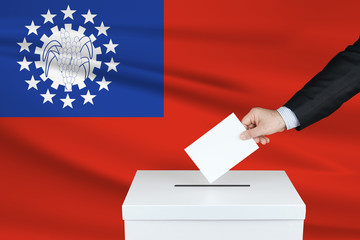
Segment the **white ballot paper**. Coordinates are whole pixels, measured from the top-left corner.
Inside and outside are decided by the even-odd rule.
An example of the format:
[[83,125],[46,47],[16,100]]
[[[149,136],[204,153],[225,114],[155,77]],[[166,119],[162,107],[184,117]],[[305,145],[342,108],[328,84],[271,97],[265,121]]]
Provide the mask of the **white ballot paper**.
[[253,139],[245,140],[240,140],[240,134],[246,130],[234,113],[233,113],[226,118],[189,146],[185,150],[190,157],[206,178],[211,183],[220,177],[252,153],[259,148],[255,141]]

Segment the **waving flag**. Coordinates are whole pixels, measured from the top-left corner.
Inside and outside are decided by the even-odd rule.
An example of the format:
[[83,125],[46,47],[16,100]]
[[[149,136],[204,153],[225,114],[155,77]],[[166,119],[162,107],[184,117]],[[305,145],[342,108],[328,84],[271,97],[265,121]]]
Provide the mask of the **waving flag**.
[[[15,23],[11,23],[12,32],[8,31],[9,26],[4,26],[2,31],[17,41],[5,49],[18,57],[16,62],[9,61],[7,55],[2,55],[0,62],[3,86],[0,91],[0,102],[5,103],[1,107],[0,116],[31,116],[59,116],[142,117],[163,117],[163,3],[159,1],[121,1],[117,3],[109,3],[107,8],[101,10],[98,4],[90,4],[79,1],[73,1],[71,6],[65,3],[55,2],[32,1],[31,3],[24,2],[20,3],[26,17],[17,17]],[[16,5],[2,7],[2,15],[6,16],[7,12],[15,14],[19,9]],[[35,8],[31,11],[27,10],[30,6]]]
[[[266,0],[251,1],[237,0],[212,1],[208,0],[148,0],[54,1],[1,1],[0,14],[0,170],[0,240],[124,240],[121,206],[136,170],[197,170],[183,149],[234,111],[240,119],[254,106],[274,109],[281,106],[334,56],[359,38],[360,4],[358,0],[331,1],[327,0],[304,0],[300,1]],[[359,202],[360,162],[359,147],[360,95],[350,100],[331,116],[299,132],[293,130],[270,136],[271,144],[262,147],[234,169],[239,170],[285,170],[306,204],[307,212],[304,229],[304,240],[359,240],[360,236],[358,216],[360,212]]]

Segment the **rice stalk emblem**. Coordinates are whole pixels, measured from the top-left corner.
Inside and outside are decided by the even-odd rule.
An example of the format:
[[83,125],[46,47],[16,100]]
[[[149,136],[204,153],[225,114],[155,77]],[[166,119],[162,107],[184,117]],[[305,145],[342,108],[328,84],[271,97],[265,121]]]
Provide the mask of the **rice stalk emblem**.
[[57,61],[57,65],[62,76],[62,80],[64,84],[66,92],[72,92],[72,86],[75,82],[78,73],[81,67],[83,67],[85,72],[84,80],[89,76],[90,70],[90,61],[93,56],[93,45],[90,38],[86,36],[80,38],[76,36],[72,38],[69,32],[62,28],[60,31],[60,41],[56,40],[53,40],[48,43],[45,48],[42,55],[42,59],[45,63],[45,76],[48,77],[51,63],[55,58]]

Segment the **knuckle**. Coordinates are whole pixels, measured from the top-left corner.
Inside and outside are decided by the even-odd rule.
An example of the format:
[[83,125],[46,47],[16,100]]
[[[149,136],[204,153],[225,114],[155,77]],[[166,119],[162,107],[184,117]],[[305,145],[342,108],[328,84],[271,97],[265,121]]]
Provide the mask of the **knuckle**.
[[259,109],[259,107],[256,107],[252,108],[250,112],[257,112]]
[[251,109],[251,113],[256,115],[262,112],[262,108],[258,107],[255,107]]

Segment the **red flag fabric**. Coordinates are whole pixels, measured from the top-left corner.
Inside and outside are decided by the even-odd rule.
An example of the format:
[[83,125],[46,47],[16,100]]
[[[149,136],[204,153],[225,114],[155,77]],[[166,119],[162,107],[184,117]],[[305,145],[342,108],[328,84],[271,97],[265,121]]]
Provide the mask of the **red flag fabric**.
[[[241,118],[254,106],[275,109],[281,106],[335,55],[359,38],[360,2],[355,0],[334,1],[330,0],[296,2],[279,0],[268,1],[264,0],[252,1],[227,0],[223,1],[195,0],[165,1],[164,77],[165,85],[164,118],[0,118],[0,190],[0,239],[23,240],[124,239],[121,206],[136,170],[145,169],[150,170],[197,169],[183,149],[233,111]],[[271,143],[261,148],[234,169],[241,170],[285,170],[307,206],[304,234],[304,240],[338,239],[355,240],[360,239],[359,208],[360,159],[359,148],[360,96],[357,95],[329,117],[299,132],[293,130],[271,136]]]

